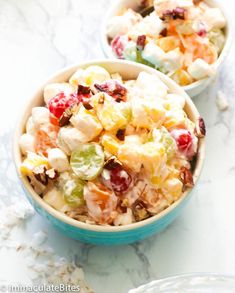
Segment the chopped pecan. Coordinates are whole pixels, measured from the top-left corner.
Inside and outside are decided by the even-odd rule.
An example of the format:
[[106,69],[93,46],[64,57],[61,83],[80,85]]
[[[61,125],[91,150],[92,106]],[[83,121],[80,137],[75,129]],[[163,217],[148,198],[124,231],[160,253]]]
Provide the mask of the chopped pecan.
[[49,179],[54,180],[58,178],[59,174],[53,167],[52,169],[50,169],[46,171],[46,175],[47,175]]
[[146,35],[139,35],[137,39],[137,48],[140,52],[141,51],[144,49],[146,41]]
[[147,210],[147,205],[143,200],[137,199],[133,204],[133,208],[136,208],[136,206],[143,208],[146,208]]
[[205,123],[202,117],[200,117],[196,123],[195,129],[195,133],[197,137],[201,138],[205,136],[206,134],[206,130]]
[[125,137],[125,135],[126,129],[118,129],[117,134],[116,132],[116,136],[120,141],[124,141]]
[[110,170],[114,169],[118,167],[122,166],[121,162],[118,161],[116,157],[112,156],[114,157],[112,157],[105,162],[104,167],[105,169]]
[[128,200],[126,199],[119,199],[118,202],[117,207],[118,211],[123,212],[121,213],[126,213],[127,211],[128,204]]
[[201,0],[193,0],[193,4],[196,5],[197,5],[201,2],[203,1]]
[[192,174],[190,170],[184,167],[181,167],[180,172],[180,177],[182,182],[184,186],[184,191],[186,187],[191,188],[194,186],[194,182]]
[[84,100],[83,104],[84,108],[88,110],[94,109],[93,108],[93,106],[87,101],[85,102]]
[[104,94],[102,94],[99,96],[98,103],[100,104],[104,104],[105,98]]
[[44,165],[40,165],[42,166],[39,166],[35,168],[34,167],[33,173],[35,177],[38,181],[44,185],[47,185],[48,183],[48,177],[46,173],[46,169],[47,170],[45,166]]
[[42,165],[35,168],[34,168],[33,172],[34,176],[36,179],[37,180],[44,185],[48,185],[49,181],[50,180],[48,179],[53,180],[57,179],[59,175],[57,171],[54,168],[47,170],[46,166]]
[[162,31],[160,33],[161,36],[166,37],[168,32],[167,28],[166,28],[162,29]]
[[116,80],[109,80],[101,84],[94,84],[94,86],[98,91],[107,93],[108,95],[112,96],[115,100],[120,99],[118,100],[126,101],[126,99],[127,89],[123,86]]
[[147,16],[154,11],[154,7],[153,5],[149,6],[147,4],[144,8],[142,5],[140,12],[139,12],[142,17],[146,17]]
[[69,109],[66,109],[62,115],[59,120],[59,126],[61,127],[65,126],[69,124],[69,121],[72,116],[72,112],[71,108],[67,108]]
[[134,216],[136,221],[140,221],[145,219],[149,217],[150,217],[150,213],[147,211],[147,207],[145,203],[143,201],[139,200],[137,200],[133,205],[132,207],[133,213]]
[[83,95],[87,95],[91,93],[91,91],[90,87],[85,86],[81,85],[78,85],[77,93],[78,95],[82,94]]

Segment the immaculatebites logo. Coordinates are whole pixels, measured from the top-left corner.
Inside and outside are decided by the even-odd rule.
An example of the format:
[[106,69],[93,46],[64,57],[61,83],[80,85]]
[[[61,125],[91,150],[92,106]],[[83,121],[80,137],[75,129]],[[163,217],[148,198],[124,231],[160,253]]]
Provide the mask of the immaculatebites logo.
[[12,283],[5,281],[0,280],[0,292],[7,293],[15,292],[18,293],[25,293],[29,292],[38,293],[57,292],[80,292],[80,286],[76,285],[58,284],[57,285],[51,284],[42,284],[32,285],[17,283]]

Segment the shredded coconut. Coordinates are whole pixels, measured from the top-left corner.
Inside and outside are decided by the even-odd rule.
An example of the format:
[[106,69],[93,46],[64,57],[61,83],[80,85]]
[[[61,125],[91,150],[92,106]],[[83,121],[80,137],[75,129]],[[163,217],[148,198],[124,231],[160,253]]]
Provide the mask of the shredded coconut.
[[5,247],[9,249],[15,249],[19,254],[19,252],[23,253],[26,265],[28,269],[29,276],[33,284],[52,284],[57,285],[62,284],[79,286],[80,289],[79,293],[93,293],[94,291],[88,287],[84,279],[84,273],[81,267],[77,266],[75,263],[68,260],[57,255],[51,247],[43,245],[47,238],[47,233],[44,231],[39,231],[34,234],[31,241],[29,244],[11,239],[11,234],[15,228],[19,228],[20,224],[34,214],[34,210],[29,203],[22,201],[17,198],[13,198],[12,202],[15,202],[7,207],[2,205],[0,208],[0,236],[3,241],[0,247]]
[[7,239],[12,229],[17,226],[23,221],[21,220],[25,220],[34,214],[34,210],[31,206],[31,205],[26,202],[18,201],[20,200],[17,199],[13,200],[14,204],[10,205],[11,206],[1,208],[0,213],[0,230],[1,236],[3,239]]
[[218,91],[216,99],[216,103],[219,110],[221,111],[225,111],[229,108],[229,104],[228,100],[226,96],[222,91]]
[[32,238],[31,245],[34,246],[38,246],[44,243],[47,239],[47,233],[44,232],[44,231],[40,231],[38,232],[33,235],[33,240]]

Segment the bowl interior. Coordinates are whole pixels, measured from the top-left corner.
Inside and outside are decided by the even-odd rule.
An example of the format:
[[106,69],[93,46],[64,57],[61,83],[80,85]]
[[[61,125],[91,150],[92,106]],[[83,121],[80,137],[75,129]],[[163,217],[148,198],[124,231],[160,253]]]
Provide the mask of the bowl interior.
[[[119,15],[123,10],[127,8],[131,8],[136,11],[138,7],[136,0],[119,0],[111,7],[106,16],[103,22],[102,26],[101,35],[101,39],[103,50],[106,56],[112,59],[116,59],[116,57],[112,51],[106,33],[107,24],[110,18],[116,15]],[[216,69],[219,69],[224,60],[227,55],[231,45],[232,41],[231,26],[232,28],[231,20],[222,3],[216,0],[205,0],[203,1],[212,7],[216,7],[220,8],[224,15],[227,21],[227,25],[224,30],[225,35],[226,39],[223,49],[215,63]],[[209,79],[207,78],[195,82],[189,85],[183,87],[185,91],[189,91],[193,88],[200,87]]]
[[[191,120],[195,122],[200,116],[195,106],[192,101],[182,88],[165,75],[151,68],[144,65],[126,61],[118,60],[102,60],[100,61],[95,61],[73,66],[59,72],[48,80],[33,96],[30,100],[23,113],[17,126],[14,138],[14,158],[18,174],[24,186],[32,198],[44,209],[53,216],[62,221],[74,226],[85,229],[96,231],[108,232],[113,231],[122,231],[132,229],[151,223],[164,216],[177,206],[180,202],[184,200],[190,190],[186,190],[178,201],[177,201],[168,208],[158,214],[140,222],[118,227],[93,225],[77,221],[56,210],[50,206],[34,191],[26,177],[21,175],[19,170],[22,162],[22,157],[18,142],[20,137],[25,131],[25,126],[27,121],[31,114],[31,109],[34,107],[43,105],[43,89],[47,83],[68,81],[69,77],[79,68],[85,68],[91,65],[98,65],[104,67],[108,72],[113,73],[119,72],[122,75],[124,79],[136,79],[139,73],[143,71],[156,75],[168,86],[170,92],[184,96],[186,100],[185,110]],[[198,153],[193,176],[195,184],[201,171],[205,153],[205,142],[203,137],[199,141]]]

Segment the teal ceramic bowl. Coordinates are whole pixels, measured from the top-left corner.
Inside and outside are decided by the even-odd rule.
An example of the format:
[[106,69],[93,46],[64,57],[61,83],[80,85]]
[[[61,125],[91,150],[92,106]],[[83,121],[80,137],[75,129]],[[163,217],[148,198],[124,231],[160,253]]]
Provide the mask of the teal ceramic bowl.
[[[19,170],[22,161],[22,157],[19,146],[19,138],[25,130],[25,124],[31,113],[32,107],[43,105],[43,89],[47,83],[67,81],[72,74],[79,68],[85,68],[91,65],[97,65],[102,66],[111,73],[119,72],[125,79],[133,79],[137,78],[138,74],[142,71],[157,75],[169,88],[169,92],[178,94],[184,96],[186,100],[185,110],[187,114],[192,121],[197,121],[200,116],[194,104],[185,91],[169,78],[161,73],[151,68],[144,65],[126,61],[116,60],[99,60],[76,65],[65,69],[57,73],[52,77],[32,96],[21,117],[16,129],[14,139],[14,157],[16,168],[24,190],[27,197],[38,213],[40,214],[65,235],[83,242],[99,245],[116,245],[127,244],[139,241],[159,232],[165,228],[178,216],[190,197],[190,189],[185,190],[181,198],[169,207],[157,215],[142,221],[128,225],[115,227],[116,226],[102,226],[89,224],[77,221],[56,210],[45,202],[33,189],[28,181],[27,177],[21,175]],[[205,153],[205,143],[204,138],[200,138],[197,157],[193,174],[194,182],[197,182],[203,164]]]

